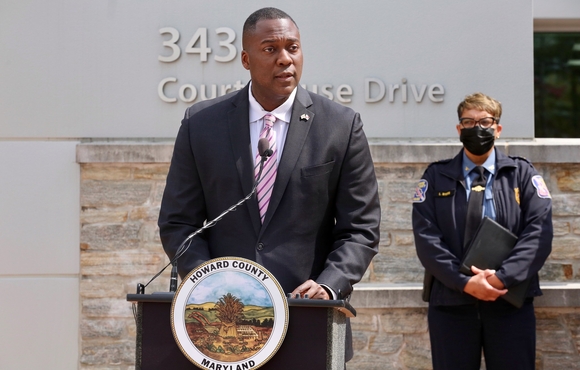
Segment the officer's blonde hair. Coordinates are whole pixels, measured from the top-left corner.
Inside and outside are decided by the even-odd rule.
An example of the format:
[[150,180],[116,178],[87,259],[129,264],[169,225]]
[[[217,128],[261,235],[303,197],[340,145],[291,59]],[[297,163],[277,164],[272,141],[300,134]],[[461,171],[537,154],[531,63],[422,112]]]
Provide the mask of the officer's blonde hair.
[[474,109],[489,112],[494,118],[495,116],[498,120],[501,116],[502,112],[502,107],[500,102],[480,92],[469,95],[467,95],[463,101],[459,105],[457,109],[459,119],[465,110]]

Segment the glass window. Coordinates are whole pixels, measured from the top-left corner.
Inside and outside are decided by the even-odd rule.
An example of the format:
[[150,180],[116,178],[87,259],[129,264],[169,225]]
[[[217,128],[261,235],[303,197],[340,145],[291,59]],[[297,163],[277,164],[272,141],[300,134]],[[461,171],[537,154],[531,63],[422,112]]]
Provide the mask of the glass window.
[[580,32],[568,33],[561,32],[555,33],[536,32],[534,36],[534,75],[535,97],[535,137],[546,138],[580,138]]

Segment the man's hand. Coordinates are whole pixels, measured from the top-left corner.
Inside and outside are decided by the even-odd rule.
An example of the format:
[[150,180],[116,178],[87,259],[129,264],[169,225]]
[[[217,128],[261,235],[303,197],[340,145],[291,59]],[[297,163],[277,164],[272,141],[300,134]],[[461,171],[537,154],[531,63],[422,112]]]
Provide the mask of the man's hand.
[[495,275],[495,270],[482,270],[472,265],[471,270],[475,275],[470,278],[464,289],[465,292],[481,300],[488,301],[494,301],[499,297],[507,293],[507,289],[499,289],[499,287],[503,287],[503,285]]
[[293,299],[298,294],[302,299],[306,294],[311,299],[322,299],[329,300],[330,298],[326,290],[319,284],[312,280],[308,280],[302,284],[295,289],[291,294]]

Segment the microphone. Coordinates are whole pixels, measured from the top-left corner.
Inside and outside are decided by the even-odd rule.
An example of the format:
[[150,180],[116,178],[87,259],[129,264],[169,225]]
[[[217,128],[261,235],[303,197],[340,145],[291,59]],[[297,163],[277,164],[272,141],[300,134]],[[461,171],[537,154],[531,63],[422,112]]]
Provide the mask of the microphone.
[[173,259],[164,267],[145,285],[138,283],[136,293],[139,294],[144,294],[147,286],[160,275],[162,274],[169,265],[173,265],[171,273],[169,292],[175,292],[177,288],[177,261],[189,248],[194,237],[203,231],[213,226],[226,215],[251,198],[256,191],[258,185],[262,179],[261,177],[264,163],[274,152],[269,147],[269,142],[267,138],[261,138],[258,142],[258,152],[261,158],[259,171],[253,186],[251,192],[235,204],[223,212],[217,217],[210,221],[205,223],[205,225],[189,235],[179,246]]
[[264,138],[259,139],[258,144],[258,150],[259,154],[262,158],[262,162],[261,164],[269,157],[273,154],[273,152],[269,147],[269,143],[268,139],[264,137]]

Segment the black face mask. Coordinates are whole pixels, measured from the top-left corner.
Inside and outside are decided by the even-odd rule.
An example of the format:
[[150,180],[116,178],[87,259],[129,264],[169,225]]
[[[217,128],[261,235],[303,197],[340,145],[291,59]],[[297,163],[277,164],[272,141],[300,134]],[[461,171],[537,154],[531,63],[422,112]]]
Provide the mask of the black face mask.
[[479,126],[475,126],[474,128],[468,129],[461,129],[460,140],[463,144],[465,148],[471,153],[478,156],[486,153],[493,148],[494,144],[495,136],[495,129],[490,128],[484,129]]

